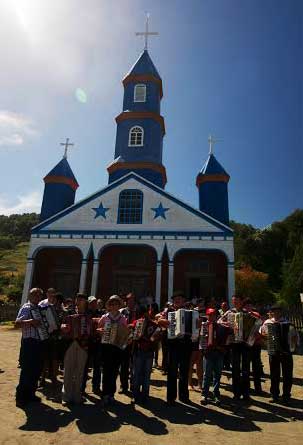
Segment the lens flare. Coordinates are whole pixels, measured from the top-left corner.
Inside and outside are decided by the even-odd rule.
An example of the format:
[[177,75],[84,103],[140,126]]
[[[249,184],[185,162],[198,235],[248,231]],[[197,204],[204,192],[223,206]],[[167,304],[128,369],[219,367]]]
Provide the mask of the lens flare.
[[87,96],[86,92],[82,89],[81,88],[77,88],[75,92],[75,96],[77,100],[81,103],[86,103],[87,101]]

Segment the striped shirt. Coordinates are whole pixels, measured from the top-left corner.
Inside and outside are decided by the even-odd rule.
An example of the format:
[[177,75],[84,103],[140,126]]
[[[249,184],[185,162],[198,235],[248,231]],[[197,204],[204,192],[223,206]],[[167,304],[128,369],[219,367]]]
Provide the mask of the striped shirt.
[[[26,302],[20,309],[17,316],[16,321],[16,322],[26,320],[32,319],[33,318],[31,314],[31,309],[35,309],[38,307],[29,302]],[[27,324],[23,324],[22,327],[22,338],[25,339],[30,338],[39,339],[39,337],[38,332],[36,328]]]

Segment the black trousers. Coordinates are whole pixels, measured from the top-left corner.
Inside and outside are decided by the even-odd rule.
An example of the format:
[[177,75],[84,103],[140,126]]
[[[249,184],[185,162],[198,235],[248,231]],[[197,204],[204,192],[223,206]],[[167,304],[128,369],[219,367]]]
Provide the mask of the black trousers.
[[130,369],[132,366],[131,362],[132,360],[132,346],[128,345],[125,349],[121,351],[121,358],[120,377],[120,381],[122,390],[127,391],[128,391],[129,385],[130,373]]
[[179,371],[179,382],[178,389],[179,399],[189,399],[188,380],[190,361],[192,350],[191,342],[183,339],[177,339],[175,340],[168,340],[168,344],[167,385],[167,401],[172,401],[176,399],[177,395],[177,383],[178,369]]
[[20,375],[19,383],[16,389],[16,399],[21,400],[30,400],[35,394],[37,387],[39,378],[42,370],[43,365],[44,353],[44,347],[43,343],[39,340],[31,338],[22,340],[22,347],[20,357],[21,372]]
[[244,343],[233,343],[232,346],[232,383],[233,393],[235,397],[240,397],[241,395],[246,398],[249,397],[250,377],[250,368],[251,352],[251,348]]
[[261,345],[257,344],[251,347],[251,357],[252,371],[254,383],[254,387],[256,391],[260,391],[262,390],[261,383],[261,379],[263,368],[262,369],[261,352]]
[[117,347],[112,345],[102,344],[102,361],[103,375],[102,388],[103,396],[109,396],[113,397],[116,391],[116,382],[118,375],[121,362],[121,350]]
[[84,372],[82,388],[82,392],[86,391],[85,390],[88,378],[89,367],[93,367],[92,386],[93,390],[97,389],[100,390],[101,380],[101,344],[95,342],[91,342],[88,347],[88,359],[85,368]]
[[281,369],[282,367],[283,390],[283,397],[289,398],[291,395],[291,391],[293,376],[293,359],[292,354],[288,353],[279,353],[269,356],[270,374],[271,382],[271,386],[270,391],[273,397],[276,398],[280,395],[280,381]]

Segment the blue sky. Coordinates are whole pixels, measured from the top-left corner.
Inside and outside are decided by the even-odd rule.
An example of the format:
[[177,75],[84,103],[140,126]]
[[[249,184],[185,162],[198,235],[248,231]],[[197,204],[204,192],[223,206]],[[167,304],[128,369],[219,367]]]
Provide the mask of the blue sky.
[[[164,97],[162,101],[162,112],[166,122],[163,161],[167,169],[168,181],[166,190],[198,207],[198,194],[195,184],[196,175],[207,158],[208,148],[207,138],[210,133],[225,140],[215,146],[215,156],[232,177],[229,186],[230,218],[262,227],[286,216],[296,208],[302,208],[303,134],[303,61],[303,2],[299,0],[155,0],[151,1],[137,0],[3,0],[0,6],[0,54],[2,68],[0,74],[0,214],[20,213],[39,210],[43,189],[42,179],[62,157],[63,151],[59,144],[68,136],[76,145],[69,155],[69,162],[80,185],[76,195],[78,200],[105,186],[108,178],[106,167],[113,159],[116,127],[114,119],[121,111],[123,95],[121,80],[143,50],[143,41],[133,33],[143,30],[146,10],[151,14],[151,28],[161,34],[150,41],[150,54],[163,79]],[[87,99],[86,104],[76,99],[76,88],[84,89]]]

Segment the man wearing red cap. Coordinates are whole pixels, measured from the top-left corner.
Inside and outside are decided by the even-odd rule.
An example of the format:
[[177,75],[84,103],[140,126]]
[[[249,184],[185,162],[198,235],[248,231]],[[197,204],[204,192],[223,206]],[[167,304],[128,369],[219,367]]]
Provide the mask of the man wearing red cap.
[[223,367],[226,341],[230,331],[227,327],[222,324],[217,324],[216,320],[217,316],[217,310],[209,307],[206,311],[206,315],[208,320],[205,326],[205,329],[202,329],[202,340],[200,344],[204,354],[205,360],[202,394],[203,398],[201,403],[205,405],[208,403],[210,385],[213,381],[213,391],[214,401],[216,405],[220,405],[220,381]]

